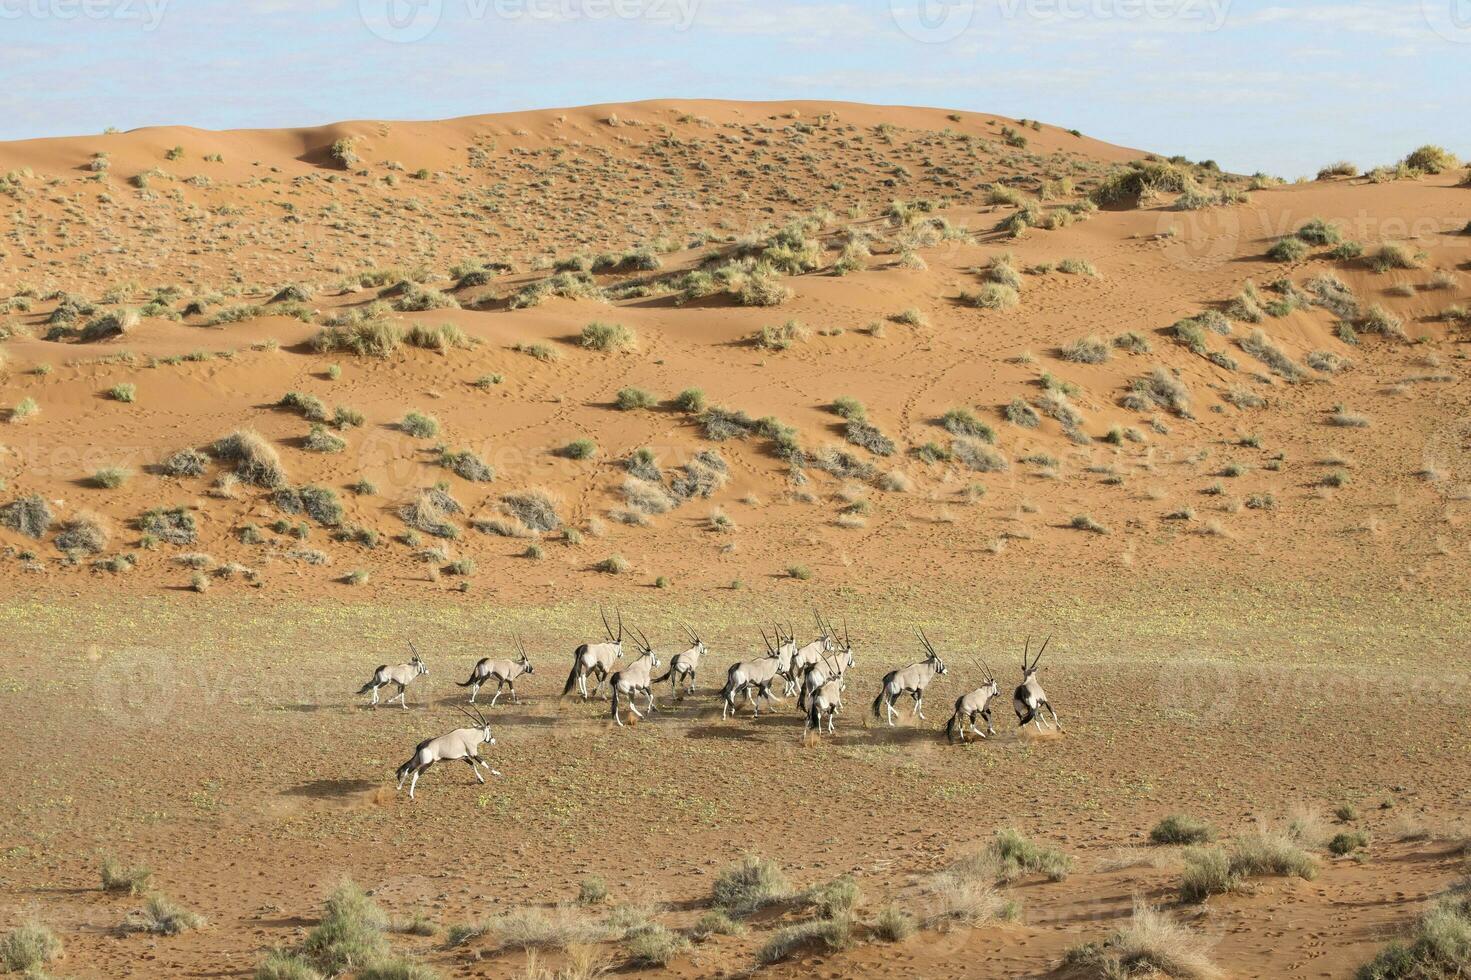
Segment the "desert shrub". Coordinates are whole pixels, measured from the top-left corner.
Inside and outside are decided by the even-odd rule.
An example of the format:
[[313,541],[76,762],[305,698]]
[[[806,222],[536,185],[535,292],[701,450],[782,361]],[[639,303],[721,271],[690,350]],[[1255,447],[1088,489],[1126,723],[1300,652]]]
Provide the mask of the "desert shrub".
[[868,926],[875,937],[885,942],[901,942],[915,932],[917,925],[913,916],[898,906],[889,904],[879,913]]
[[558,356],[555,350],[543,343],[518,343],[512,348],[517,352],[525,354],[545,363],[549,363],[558,360]]
[[783,351],[800,342],[804,342],[810,338],[811,330],[793,318],[779,325],[763,327],[752,339],[752,343],[761,349],[773,351]]
[[1318,868],[1312,856],[1287,835],[1263,831],[1242,836],[1234,841],[1228,853],[1232,875],[1239,877],[1270,875],[1297,877],[1308,881],[1316,877]]
[[159,468],[166,475],[174,477],[189,477],[202,475],[209,464],[209,456],[195,449],[189,448],[173,453],[160,464]]
[[1128,331],[1118,335],[1113,339],[1112,343],[1115,348],[1134,354],[1144,354],[1151,353],[1153,349],[1152,343],[1144,335],[1134,331]]
[[147,891],[152,873],[147,867],[127,867],[110,857],[104,859],[100,868],[100,879],[102,890],[109,892],[123,892],[134,896],[143,894]]
[[582,880],[579,886],[578,903],[584,905],[593,905],[602,903],[607,897],[608,893],[607,885],[601,877],[591,876]]
[[1084,513],[1073,516],[1069,526],[1076,530],[1081,530],[1101,534],[1108,534],[1108,529],[1088,514]]
[[648,391],[633,387],[624,387],[617,392],[615,403],[619,409],[625,411],[655,408],[658,403],[658,399]]
[[1063,881],[1071,871],[1072,859],[1060,851],[1034,843],[1014,829],[1008,828],[998,831],[987,852],[995,858],[998,868],[998,880],[1008,881],[1027,873],[1042,873],[1051,881]]
[[607,574],[621,575],[630,570],[631,564],[621,555],[613,554],[594,565],[595,570]]
[[702,940],[713,935],[738,935],[743,933],[745,928],[741,923],[733,919],[726,913],[718,909],[705,912],[694,924],[690,930],[691,936],[697,940]]
[[310,421],[317,422],[325,421],[328,417],[326,407],[317,396],[294,391],[289,391],[278,401],[278,407],[294,410]]
[[1235,889],[1238,883],[1231,870],[1230,862],[1225,852],[1219,848],[1195,848],[1184,852],[1184,863],[1179,886],[1181,900],[1190,903],[1204,902],[1210,895],[1226,893]]
[[137,389],[135,383],[123,382],[112,386],[107,390],[108,397],[116,401],[124,403],[135,403]]
[[1299,261],[1307,255],[1309,248],[1307,243],[1296,235],[1290,235],[1279,239],[1267,252],[1269,258],[1278,262],[1292,262]]
[[577,460],[584,460],[592,458],[597,452],[597,445],[591,438],[582,437],[571,441],[560,450],[560,454],[566,458]]
[[253,975],[253,980],[324,980],[323,974],[317,970],[305,959],[296,953],[278,949],[271,952],[257,967]]
[[165,543],[180,545],[193,544],[197,538],[197,528],[193,514],[182,508],[170,508],[168,509],[153,509],[146,512],[139,518],[139,527],[145,534]]
[[431,438],[437,435],[440,429],[440,424],[435,416],[415,411],[408,411],[398,425],[400,430],[415,438]]
[[707,406],[706,397],[704,391],[698,388],[686,388],[673,398],[673,404],[678,410],[693,414],[698,414],[704,412]]
[[1405,166],[1429,174],[1439,174],[1446,170],[1453,169],[1458,166],[1458,158],[1452,153],[1440,146],[1428,144],[1418,148],[1409,154],[1403,161]]
[[1363,333],[1380,334],[1402,340],[1406,339],[1403,323],[1399,318],[1381,306],[1376,304],[1369,309],[1356,323],[1357,329]]
[[867,418],[867,410],[861,401],[851,396],[844,396],[835,397],[831,406],[831,412],[846,420],[863,420]]
[[291,514],[305,513],[323,526],[334,527],[341,525],[344,512],[338,496],[333,489],[316,486],[306,486],[296,489],[283,487],[272,493],[271,501],[281,511]]
[[861,904],[862,894],[857,882],[849,876],[845,875],[825,884],[808,890],[803,897],[806,902],[815,908],[818,915],[824,918],[835,918],[849,915]]
[[1117,980],[1134,977],[1165,977],[1177,980],[1214,980],[1223,974],[1208,957],[1206,940],[1157,909],[1136,902],[1131,920],[1100,943],[1091,943],[1070,949],[1064,958],[1064,967],[1086,968],[1090,975]]
[[736,917],[743,917],[771,904],[786,899],[790,894],[790,888],[780,867],[776,862],[753,855],[747,855],[739,863],[724,870],[717,878],[712,889],[712,903],[718,909]]
[[1418,268],[1419,264],[1412,254],[1403,246],[1396,243],[1389,242],[1382,244],[1370,260],[1370,266],[1377,272],[1382,273],[1392,270],[1406,270]]
[[1275,345],[1262,330],[1257,329],[1239,342],[1242,350],[1264,363],[1275,373],[1287,380],[1297,382],[1303,377],[1303,369]]
[[561,526],[561,521],[556,509],[555,501],[548,493],[539,489],[531,489],[503,496],[500,501],[502,511],[514,517],[521,523],[532,530],[540,532],[550,532]]
[[1105,341],[1095,335],[1073,341],[1061,349],[1060,356],[1065,360],[1076,363],[1099,364],[1106,362],[1110,353],[1109,346]]
[[1009,465],[1005,456],[977,440],[965,438],[955,438],[951,443],[949,452],[952,458],[976,472],[1001,472],[1006,470]]
[[1036,409],[1023,399],[1017,398],[1007,405],[1003,411],[1004,417],[1013,424],[1023,428],[1035,429],[1040,425],[1041,418]]
[[1150,375],[1133,380],[1129,394],[1124,399],[1125,406],[1135,411],[1147,411],[1157,408],[1168,408],[1182,417],[1190,417],[1191,398],[1188,388],[1177,378],[1164,368],[1156,368]]
[[851,921],[845,917],[834,919],[817,919],[786,926],[776,931],[756,953],[756,960],[763,964],[777,963],[804,947],[817,946],[829,951],[845,949],[851,944]]
[[387,952],[388,946],[384,931],[388,925],[388,918],[371,898],[350,880],[344,880],[327,898],[321,921],[306,937],[301,946],[302,955],[321,971],[332,976],[352,970],[365,968],[381,961]]
[[630,328],[617,323],[591,322],[582,329],[580,336],[581,346],[587,349],[605,352],[632,350],[636,345],[636,336]]
[[941,425],[953,435],[979,439],[988,443],[995,443],[995,432],[989,425],[979,419],[974,413],[964,408],[955,408],[947,411],[941,418]]
[[892,456],[896,449],[894,442],[871,423],[860,419],[850,419],[845,426],[845,437],[849,443],[881,456]]
[[1463,881],[1421,916],[1406,939],[1393,942],[1357,971],[1355,980],[1456,980],[1471,974],[1471,882]]
[[929,904],[924,925],[933,928],[942,928],[954,925],[976,925],[989,921],[1014,919],[1019,911],[1018,906],[1000,893],[994,885],[1003,877],[994,849],[987,850],[962,856],[922,883],[921,889]]
[[206,923],[204,917],[178,905],[164,895],[155,893],[148,897],[143,908],[130,914],[124,924],[125,929],[163,935],[174,935],[204,927]]
[[14,531],[32,538],[41,539],[51,527],[54,517],[51,508],[39,494],[33,494],[12,502],[0,508],[0,524]]
[[984,309],[1008,309],[1017,306],[1019,302],[1019,295],[1016,288],[993,282],[984,285],[977,291],[961,291],[960,300],[969,305]]
[[11,410],[9,416],[9,421],[13,423],[20,422],[33,417],[40,413],[40,406],[34,398],[28,396],[21,399]]
[[1306,243],[1319,246],[1336,245],[1342,241],[1342,235],[1337,227],[1318,217],[1313,217],[1306,222],[1295,232],[1295,237]]
[[689,942],[681,935],[658,923],[650,923],[633,931],[625,939],[625,944],[631,963],[636,966],[665,966],[689,946]]
[[87,511],[80,511],[61,523],[55,542],[56,546],[63,551],[77,551],[93,554],[101,553],[106,548],[111,535],[104,517]]
[[1338,832],[1328,842],[1327,847],[1329,851],[1335,855],[1342,856],[1367,847],[1370,840],[1369,833],[1359,830]]
[[285,484],[286,477],[277,450],[262,436],[253,430],[241,429],[217,441],[210,447],[210,451],[218,460],[235,463],[235,474],[242,482],[268,489],[274,489]]
[[[446,494],[429,490],[421,492],[412,500],[399,509],[399,517],[411,528],[439,538],[454,539],[459,536],[460,530],[449,518],[450,514],[459,512],[460,507]],[[454,503],[453,508],[449,507],[448,503]]]
[[669,491],[677,500],[685,500],[697,497],[709,498],[727,482],[729,466],[717,450],[707,449],[699,452],[670,480]]
[[[413,347],[440,352],[444,352],[456,348],[470,347],[470,341],[458,327],[451,323],[444,323],[436,327],[423,324],[413,324],[403,336],[404,342]],[[445,296],[441,293],[434,295]]]
[[313,424],[310,429],[307,436],[303,439],[302,448],[310,452],[329,454],[341,453],[348,446],[346,441],[320,424]]
[[494,470],[475,453],[467,449],[456,452],[447,450],[440,455],[440,465],[450,470],[463,479],[473,482],[491,482],[494,478]]
[[1359,169],[1355,164],[1349,161],[1338,161],[1320,169],[1317,174],[1316,180],[1325,180],[1335,177],[1354,177],[1358,175]]
[[1156,844],[1202,844],[1212,839],[1214,835],[1212,828],[1205,822],[1192,817],[1177,814],[1168,816],[1159,821],[1150,831],[1150,840]]
[[50,929],[36,922],[29,922],[9,932],[0,943],[0,964],[6,973],[23,973],[28,977],[44,980],[43,969],[62,955],[62,944]]
[[350,353],[362,356],[387,358],[397,350],[403,338],[398,328],[386,320],[376,316],[346,324],[326,327],[314,336],[310,343],[313,350],[318,353]]

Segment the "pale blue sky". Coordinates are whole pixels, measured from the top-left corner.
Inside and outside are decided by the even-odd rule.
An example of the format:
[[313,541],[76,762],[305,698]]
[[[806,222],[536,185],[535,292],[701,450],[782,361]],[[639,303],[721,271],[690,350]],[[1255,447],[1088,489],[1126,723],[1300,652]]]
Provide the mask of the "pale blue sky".
[[742,0],[0,0],[0,138],[64,135],[159,124],[185,124],[213,128],[300,126],[351,118],[421,118],[647,98],[823,98],[939,106],[1042,119],[1121,144],[1218,161],[1229,169],[1295,176],[1342,157],[1366,166],[1391,161],[1423,142],[1438,142],[1471,156],[1471,0],[1373,0],[1276,4],[1247,0],[876,0],[865,2]]

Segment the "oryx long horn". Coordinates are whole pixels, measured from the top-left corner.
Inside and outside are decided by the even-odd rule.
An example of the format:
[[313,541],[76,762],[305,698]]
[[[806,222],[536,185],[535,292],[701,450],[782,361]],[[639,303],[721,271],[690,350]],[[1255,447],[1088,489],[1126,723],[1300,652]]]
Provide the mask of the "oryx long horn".
[[1026,671],[1029,651],[1030,636],[1028,636],[1024,645],[1023,664],[1024,671]]
[[[776,651],[773,647],[771,641],[765,632],[764,627],[760,627],[760,631],[769,655],[775,655]],[[780,637],[778,637],[778,642],[780,642]]]
[[621,643],[624,631],[624,626],[620,608],[616,610],[617,615],[618,629],[617,642]]
[[1031,667],[1034,669],[1039,661],[1047,646],[1050,642],[1051,636],[1049,635],[1039,652],[1032,661]]
[[614,639],[613,631],[606,617],[606,612],[600,602],[599,604],[599,613],[605,628],[605,632],[610,640]]
[[485,727],[485,723],[483,718],[478,719],[473,715],[456,705],[456,709],[468,719],[477,723],[479,727]]

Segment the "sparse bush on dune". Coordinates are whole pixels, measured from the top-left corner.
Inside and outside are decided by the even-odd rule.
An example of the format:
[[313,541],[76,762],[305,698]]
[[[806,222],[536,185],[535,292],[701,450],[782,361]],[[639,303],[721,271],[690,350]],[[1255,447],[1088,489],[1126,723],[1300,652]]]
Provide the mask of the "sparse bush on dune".
[[811,330],[794,318],[779,325],[763,327],[752,339],[752,343],[759,348],[772,351],[785,351],[797,343],[807,341],[811,335]]
[[843,950],[851,944],[851,920],[846,917],[828,919],[815,919],[786,926],[776,931],[756,953],[756,960],[762,964],[772,964],[782,961],[800,949],[815,946],[827,951]]
[[1277,262],[1293,262],[1298,261],[1305,257],[1309,250],[1308,244],[1302,239],[1294,234],[1279,239],[1267,252],[1268,257]]
[[749,854],[737,864],[728,868],[717,877],[712,889],[712,902],[715,907],[735,917],[743,917],[771,904],[786,899],[790,894],[790,887],[780,867],[776,862]]
[[269,953],[257,967],[253,975],[253,980],[325,980],[324,975],[313,967],[309,962],[297,953],[278,949]]
[[1156,368],[1151,374],[1133,381],[1129,392],[1124,398],[1123,403],[1127,408],[1137,411],[1148,411],[1160,408],[1166,408],[1183,417],[1190,417],[1191,398],[1188,388],[1177,378],[1164,368]]
[[111,534],[106,518],[89,511],[80,511],[62,522],[55,540],[56,546],[63,551],[77,551],[92,554],[96,554],[106,550]]
[[636,336],[630,328],[616,323],[590,322],[581,330],[580,343],[583,348],[604,352],[629,351],[636,347]]
[[153,872],[144,867],[128,867],[109,857],[102,862],[100,869],[101,888],[106,892],[125,892],[130,895],[140,895],[146,892]]
[[1165,977],[1174,980],[1214,980],[1223,974],[1207,956],[1208,944],[1204,937],[1177,923],[1165,913],[1153,907],[1136,902],[1133,914],[1129,922],[1100,943],[1090,943],[1071,948],[1064,957],[1063,967],[1073,969],[1082,968],[1100,980],[1122,980],[1133,977]]
[[655,408],[658,403],[657,397],[645,390],[633,387],[625,387],[618,391],[615,398],[615,404],[620,410],[629,411]]
[[328,326],[315,335],[309,344],[316,353],[346,353],[383,358],[389,357],[398,349],[402,341],[402,335],[398,328],[388,321],[380,318],[373,318],[336,326]]
[[32,494],[0,507],[0,525],[32,538],[39,539],[43,537],[52,525],[54,518],[53,512],[45,500],[39,494]]
[[978,308],[995,310],[1012,308],[1019,304],[1019,296],[1017,290],[1012,287],[996,283],[987,283],[977,291],[961,291],[960,300],[967,304]]
[[127,931],[140,931],[163,935],[173,935],[201,928],[207,923],[204,917],[180,906],[162,894],[153,894],[148,897],[142,909],[131,912],[123,924]]
[[1414,170],[1433,175],[1455,168],[1459,163],[1458,159],[1453,153],[1439,146],[1427,144],[1411,152],[1404,160],[1404,165]]
[[0,942],[0,964],[6,973],[24,974],[28,978],[44,980],[44,968],[62,956],[62,943],[49,928],[37,922],[28,922],[9,932]]
[[988,443],[995,443],[995,431],[967,408],[955,408],[947,411],[941,418],[941,425],[953,435],[979,439]]
[[1189,173],[1174,164],[1162,161],[1138,161],[1123,167],[1117,168],[1106,175],[1090,196],[1097,205],[1146,203],[1160,194],[1185,192],[1196,185]]
[[277,450],[262,436],[252,429],[241,429],[215,442],[210,448],[211,454],[220,461],[235,463],[235,473],[243,482],[267,489],[275,489],[285,484],[286,477]]
[[424,439],[431,438],[437,435],[440,429],[439,421],[435,416],[415,411],[408,411],[399,423],[399,429],[412,437]]
[[1466,879],[1453,887],[1416,921],[1406,938],[1392,942],[1356,972],[1354,980],[1458,980],[1471,975],[1471,879]]
[[1175,814],[1163,818],[1150,830],[1150,839],[1155,844],[1202,844],[1212,839],[1214,835],[1212,828],[1205,822],[1189,816]]
[[1108,360],[1110,352],[1108,343],[1095,335],[1076,340],[1067,345],[1060,350],[1060,356],[1065,360],[1076,363],[1095,364],[1101,364]]
[[301,947],[301,954],[313,967],[331,976],[377,964],[387,954],[388,946],[384,932],[388,924],[388,918],[370,897],[351,881],[345,880],[328,896],[320,923],[306,936]]
[[1013,424],[1023,428],[1033,429],[1039,427],[1041,419],[1040,415],[1033,406],[1023,399],[1017,398],[1007,405],[1003,411],[1005,418]]
[[399,517],[411,528],[439,538],[454,539],[459,536],[460,530],[449,518],[450,514],[459,513],[462,508],[446,494],[429,490],[421,492],[412,500],[399,509]]

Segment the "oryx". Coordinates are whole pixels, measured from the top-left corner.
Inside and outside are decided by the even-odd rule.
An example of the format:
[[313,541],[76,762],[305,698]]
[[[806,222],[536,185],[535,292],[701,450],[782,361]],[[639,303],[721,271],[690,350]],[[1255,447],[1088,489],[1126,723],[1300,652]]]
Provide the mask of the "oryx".
[[463,760],[470,765],[478,781],[485,783],[478,767],[483,766],[491,774],[498,777],[502,774],[478,758],[478,751],[481,744],[494,745],[495,741],[490,726],[477,707],[475,717],[457,706],[458,710],[476,724],[472,727],[460,728],[443,735],[420,742],[409,759],[397,769],[397,791],[402,789],[405,778],[412,776],[409,787],[409,799],[414,799],[416,785],[420,776],[438,761]]
[[592,694],[598,693],[614,662],[622,658],[623,623],[620,609],[617,613],[618,627],[616,637],[600,604],[599,610],[608,640],[604,642],[580,645],[574,652],[573,664],[563,691],[562,696],[570,695],[575,685],[585,701],[590,697],[586,680],[588,673],[596,676],[597,684]]
[[[800,648],[795,648],[795,634],[789,627],[790,641],[794,649],[785,694],[790,695],[798,693],[800,679],[809,668],[816,666],[824,655],[835,652],[835,633],[815,607],[813,612],[820,634],[818,638]],[[778,630],[778,640],[782,639]]]
[[533,674],[534,670],[521,639],[517,637],[515,641],[519,652],[519,659],[493,660],[489,658],[482,658],[476,663],[468,680],[462,683],[457,682],[457,686],[472,688],[469,703],[475,704],[479,687],[492,681],[497,683],[497,690],[490,704],[493,708],[505,688],[509,687],[513,703],[520,703],[513,684],[519,676]]
[[651,684],[660,683],[667,679],[671,686],[671,697],[677,696],[679,682],[686,682],[685,694],[693,693],[700,659],[709,651],[696,631],[687,624],[681,624],[693,645],[685,651],[676,654],[669,660],[669,669],[665,674],[651,679]]
[[1013,706],[1019,721],[1018,727],[1022,727],[1030,721],[1034,722],[1039,731],[1045,730],[1044,719],[1041,709],[1045,709],[1051,716],[1052,722],[1058,730],[1063,729],[1056,713],[1036,676],[1038,663],[1050,640],[1050,635],[1036,656],[1028,666],[1029,636],[1024,651],[1022,664],[1023,670],[1022,683],[1016,688],[1013,698]]
[[[757,696],[774,701],[778,698],[772,691],[772,686],[778,676],[786,677],[790,669],[790,644],[784,644],[774,647],[762,628],[761,633],[767,649],[767,655],[754,660],[738,662],[728,668],[727,679],[721,694],[723,719],[736,710],[736,699],[743,690],[750,701],[755,715],[759,716],[759,703]],[[778,641],[782,637],[778,630]]]
[[634,701],[635,695],[642,693],[647,696],[646,711],[654,711],[654,697],[652,691],[651,671],[660,665],[660,661],[642,631],[635,629],[636,643],[641,654],[625,667],[612,675],[609,681],[612,694],[612,716],[622,728],[624,724],[620,712],[620,699],[626,699],[628,708],[639,718],[645,717],[638,710]]
[[925,690],[934,679],[947,673],[947,668],[922,630],[915,630],[928,655],[925,660],[885,674],[880,692],[871,705],[874,717],[879,717],[881,705],[885,710],[885,717],[889,725],[893,726],[897,712],[893,704],[900,694],[908,693],[913,700],[912,718],[917,715],[923,721],[922,701]]
[[[806,694],[807,716],[804,726],[804,735],[809,730],[815,729],[821,734],[823,717],[827,722],[827,730],[829,734],[833,733],[835,716],[842,706],[841,696],[845,686],[841,664],[824,657],[824,665],[832,675],[831,679],[824,680]],[[822,677],[822,668],[816,666],[805,675],[809,678]]]
[[398,693],[385,703],[391,704],[393,700],[399,700],[402,707],[406,709],[406,687],[420,676],[428,673],[428,669],[410,640],[412,655],[410,661],[395,666],[381,665],[375,670],[372,679],[360,688],[357,694],[373,693],[370,706],[376,708],[379,702],[379,689],[391,683],[397,686]]
[[[820,661],[809,665],[802,671],[798,701],[799,710],[806,711],[809,694],[830,680],[843,678],[847,670],[855,666],[850,635],[845,619],[844,637],[841,643],[835,642],[837,632],[825,630],[825,639],[829,639],[832,649],[819,652]],[[794,661],[793,674],[798,670]]]
[[[982,739],[995,734],[991,718],[991,703],[999,694],[999,685],[994,674],[984,662],[971,658],[987,680],[979,687],[957,698],[952,716],[946,726],[946,736],[950,742],[965,741],[967,726],[969,732]],[[983,734],[976,726],[977,716],[986,721],[987,731]]]

